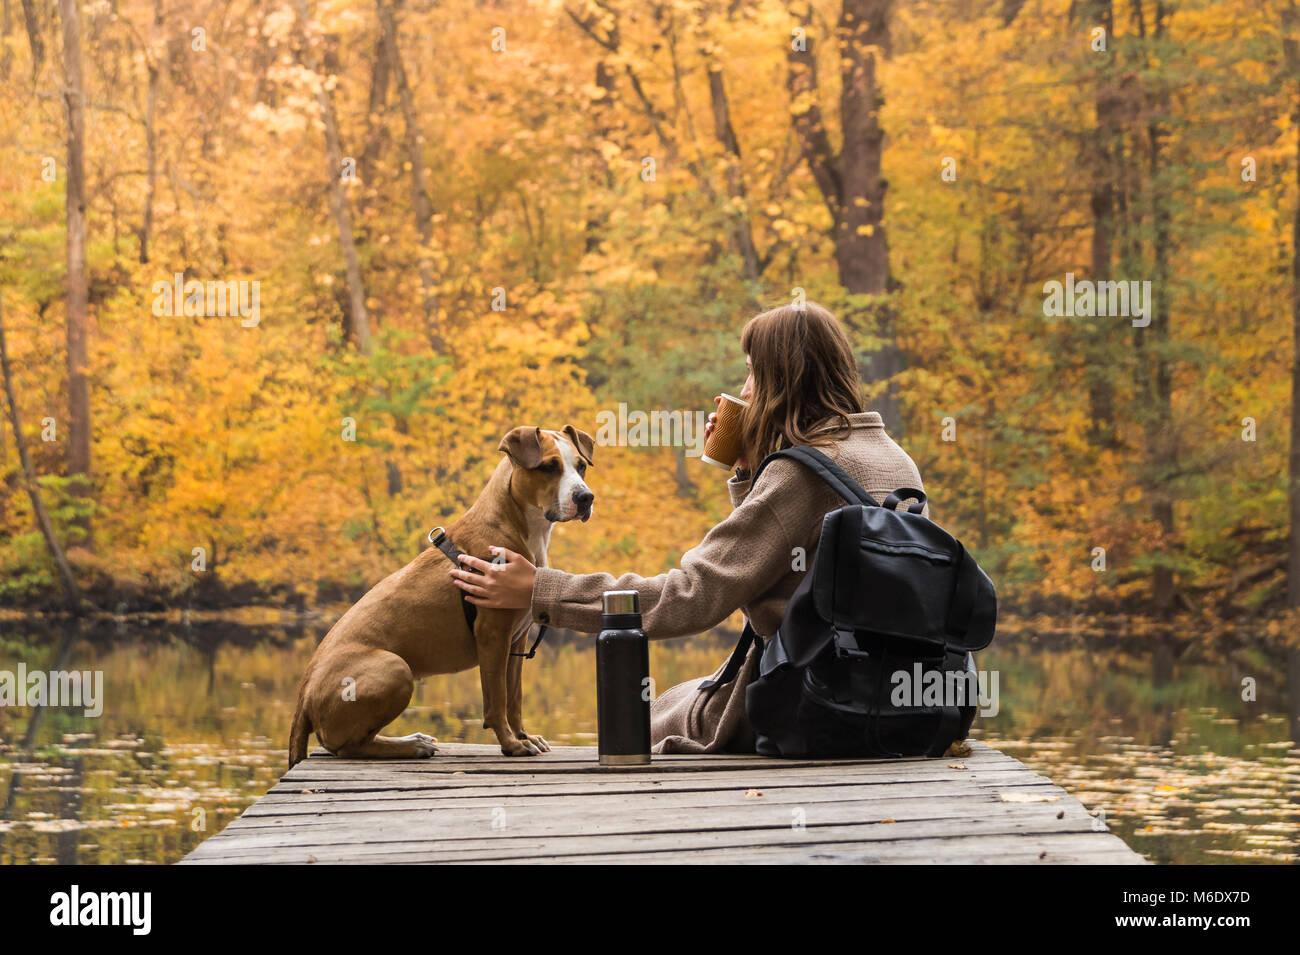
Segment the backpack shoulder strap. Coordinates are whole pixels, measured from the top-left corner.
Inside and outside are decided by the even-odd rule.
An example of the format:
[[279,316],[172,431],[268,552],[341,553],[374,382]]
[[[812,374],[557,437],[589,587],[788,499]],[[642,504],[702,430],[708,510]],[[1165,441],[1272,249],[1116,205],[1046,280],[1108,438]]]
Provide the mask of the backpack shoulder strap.
[[748,620],[746,620],[740,639],[730,655],[723,668],[716,678],[708,679],[701,682],[697,688],[697,692],[709,692],[734,680],[743,666],[752,645],[756,642],[763,647],[763,638],[757,634]]
[[795,446],[774,452],[764,459],[754,473],[751,482],[751,488],[756,485],[759,476],[767,465],[776,458],[784,457],[798,461],[810,469],[848,503],[875,506],[880,506],[878,502],[829,457],[815,448],[808,446]]

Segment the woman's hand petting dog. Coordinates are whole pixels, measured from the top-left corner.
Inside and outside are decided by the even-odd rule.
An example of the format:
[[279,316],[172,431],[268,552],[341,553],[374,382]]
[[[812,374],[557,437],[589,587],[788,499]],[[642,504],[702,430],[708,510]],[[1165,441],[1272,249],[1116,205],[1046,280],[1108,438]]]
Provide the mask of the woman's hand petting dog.
[[489,562],[467,554],[458,556],[462,565],[482,571],[481,575],[465,569],[456,569],[449,571],[454,583],[467,594],[466,600],[478,606],[503,609],[526,609],[531,607],[536,568],[527,558],[504,547],[492,546],[490,550],[494,555],[493,561]]

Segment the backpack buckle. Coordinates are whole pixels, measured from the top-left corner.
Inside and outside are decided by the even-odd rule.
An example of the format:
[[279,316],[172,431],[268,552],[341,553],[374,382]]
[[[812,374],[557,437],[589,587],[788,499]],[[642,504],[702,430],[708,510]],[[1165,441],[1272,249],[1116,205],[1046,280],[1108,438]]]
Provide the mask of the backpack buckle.
[[871,654],[858,648],[857,642],[853,630],[836,626],[834,630],[834,641],[836,656],[841,659],[852,658],[869,658]]

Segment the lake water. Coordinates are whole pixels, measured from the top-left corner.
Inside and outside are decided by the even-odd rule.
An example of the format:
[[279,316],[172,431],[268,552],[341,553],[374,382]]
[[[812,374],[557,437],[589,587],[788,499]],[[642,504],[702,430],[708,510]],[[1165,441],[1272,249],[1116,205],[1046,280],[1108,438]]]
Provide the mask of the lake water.
[[[80,709],[0,707],[0,864],[173,863],[240,813],[280,778],[297,680],[327,622],[243,616],[239,621],[113,622],[75,629],[0,620],[0,670],[101,670],[104,682],[104,713],[89,719]],[[1264,654],[1241,651],[1229,659],[1177,658],[1166,649],[1137,653],[1010,640],[981,655],[980,668],[999,672],[999,713],[977,721],[973,735],[1026,762],[1075,795],[1138,852],[1157,863],[1294,863],[1300,858],[1300,750],[1292,740],[1297,705],[1288,700],[1286,667]],[[530,730],[558,743],[594,744],[596,723],[593,644],[587,638],[551,639],[525,667],[525,710]],[[482,729],[478,671],[423,680],[394,733],[428,732],[442,740],[491,743],[494,738]],[[651,643],[651,672],[659,689],[709,672],[725,658],[730,642],[720,635]],[[1242,679],[1256,679],[1256,700],[1242,701]]]

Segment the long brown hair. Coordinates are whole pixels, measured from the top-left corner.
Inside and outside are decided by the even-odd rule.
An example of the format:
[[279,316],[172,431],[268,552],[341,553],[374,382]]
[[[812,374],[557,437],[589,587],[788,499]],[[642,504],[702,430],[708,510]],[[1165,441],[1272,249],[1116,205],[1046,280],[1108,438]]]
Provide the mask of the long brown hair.
[[753,469],[771,452],[789,446],[822,444],[846,434],[851,424],[847,416],[863,411],[861,387],[850,340],[838,320],[824,307],[810,302],[773,308],[750,319],[743,328],[741,343],[752,364],[754,381],[752,398],[740,417],[746,461]]

